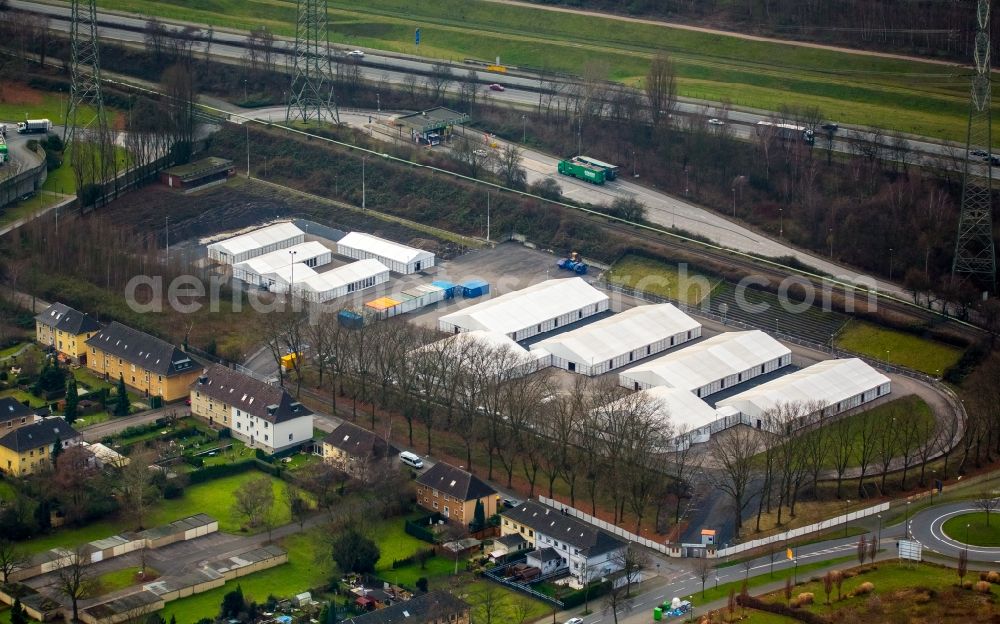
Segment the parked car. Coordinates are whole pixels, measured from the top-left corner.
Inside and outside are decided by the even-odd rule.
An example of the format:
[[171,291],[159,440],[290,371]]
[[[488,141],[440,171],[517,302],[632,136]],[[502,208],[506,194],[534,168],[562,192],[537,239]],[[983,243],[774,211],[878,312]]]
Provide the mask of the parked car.
[[721,126],[725,125],[725,122],[717,118],[711,118],[706,122],[710,125],[717,126]]
[[565,624],[583,624],[584,620],[582,618],[578,617],[573,617],[566,621]]
[[351,51],[347,52],[347,56],[357,58],[362,58],[366,55],[363,51],[355,49]]
[[489,153],[487,150],[483,149],[477,149],[473,152],[476,157],[484,158],[488,157]]
[[501,92],[505,91],[505,87],[503,85],[496,83],[494,83],[489,85],[489,89],[493,91]]
[[829,122],[821,126],[822,129],[831,132],[836,132],[839,128],[838,123]]

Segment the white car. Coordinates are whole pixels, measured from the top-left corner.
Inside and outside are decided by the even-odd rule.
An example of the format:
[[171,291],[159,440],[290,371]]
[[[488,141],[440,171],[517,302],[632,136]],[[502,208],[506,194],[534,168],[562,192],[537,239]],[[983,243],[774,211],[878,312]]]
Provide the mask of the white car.
[[489,156],[489,152],[487,150],[483,149],[477,149],[473,151],[474,155],[478,157],[485,158]]
[[573,617],[565,622],[565,624],[583,624],[584,620],[582,618],[578,617]]
[[717,118],[711,118],[706,122],[710,125],[718,126],[722,126],[725,125],[725,122]]
[[347,52],[347,56],[357,58],[362,58],[366,55],[363,51],[359,50],[353,50],[349,52]]

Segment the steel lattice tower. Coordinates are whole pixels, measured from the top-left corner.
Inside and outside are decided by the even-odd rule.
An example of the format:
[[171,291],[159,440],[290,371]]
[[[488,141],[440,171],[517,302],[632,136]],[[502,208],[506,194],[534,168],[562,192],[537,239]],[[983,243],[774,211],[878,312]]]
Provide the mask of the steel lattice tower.
[[[71,74],[72,82],[63,141],[71,141],[79,133],[85,133],[91,138],[106,139],[108,127],[103,103],[98,46],[96,7],[96,0],[71,0]],[[96,113],[93,118],[81,120],[81,109],[89,105]]]
[[977,16],[977,30],[974,53],[974,73],[972,78],[970,111],[969,116],[961,209],[952,274],[970,277],[994,290],[996,283],[996,261],[992,227],[992,191],[991,156],[987,156],[985,165],[972,162],[971,158],[973,150],[982,150],[982,153],[991,154],[991,121],[990,0],[978,0]]
[[296,38],[293,54],[293,75],[286,115],[287,122],[296,119],[305,121],[325,119],[339,124],[339,114],[334,98],[328,34],[327,0],[297,0]]

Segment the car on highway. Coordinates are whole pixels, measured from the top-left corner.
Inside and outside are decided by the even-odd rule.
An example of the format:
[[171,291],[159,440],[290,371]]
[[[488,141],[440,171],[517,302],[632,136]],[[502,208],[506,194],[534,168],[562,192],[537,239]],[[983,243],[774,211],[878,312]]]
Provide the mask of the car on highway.
[[583,624],[584,620],[582,618],[578,617],[573,617],[566,621],[565,624]]
[[839,128],[839,124],[832,122],[821,125],[821,129],[831,132],[836,132]]
[[363,51],[355,49],[351,51],[347,52],[347,56],[355,58],[364,58],[365,54]]
[[974,149],[969,152],[971,156],[973,156],[985,159],[988,155],[986,151],[979,149]]
[[725,125],[725,122],[717,118],[711,118],[706,122],[710,125],[717,126],[721,126]]
[[501,92],[505,91],[505,87],[502,85],[498,83],[493,83],[489,85],[489,89],[493,91]]

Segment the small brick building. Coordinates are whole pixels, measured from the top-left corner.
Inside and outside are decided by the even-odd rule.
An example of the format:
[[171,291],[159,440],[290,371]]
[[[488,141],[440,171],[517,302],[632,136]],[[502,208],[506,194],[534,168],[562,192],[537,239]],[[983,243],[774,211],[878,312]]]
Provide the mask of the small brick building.
[[230,176],[235,175],[235,168],[232,160],[215,157],[208,157],[185,165],[180,165],[164,170],[160,176],[161,181],[169,187],[181,189],[187,191],[214,183],[224,182]]

